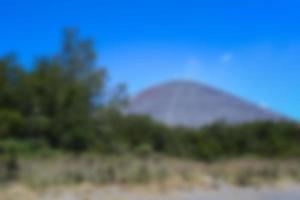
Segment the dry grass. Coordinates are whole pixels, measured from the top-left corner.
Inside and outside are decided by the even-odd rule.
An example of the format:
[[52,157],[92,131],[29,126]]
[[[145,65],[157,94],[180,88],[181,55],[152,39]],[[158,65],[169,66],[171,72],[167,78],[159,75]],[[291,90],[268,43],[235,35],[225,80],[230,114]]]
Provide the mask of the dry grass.
[[296,160],[277,160],[242,159],[221,161],[210,163],[182,160],[160,156],[155,156],[143,157],[130,155],[114,156],[102,156],[93,154],[87,155],[60,155],[48,157],[35,157],[30,159],[24,158],[19,160],[19,169],[17,182],[35,188],[41,188],[53,186],[75,185],[81,183],[89,183],[101,186],[110,185],[120,185],[130,188],[134,188],[146,186],[155,190],[166,190],[174,188],[189,188],[194,187],[211,188],[215,188],[224,183],[241,186],[260,186],[266,184],[279,184],[283,182],[300,182],[300,162]]
[[[51,199],[74,199],[78,200],[95,199],[99,199],[99,196],[106,200],[121,199],[127,200],[144,199],[158,199],[153,196],[170,195],[174,191],[183,193],[192,189],[212,191],[225,185],[259,187],[266,184],[275,186],[288,183],[295,183],[300,181],[300,162],[296,160],[273,160],[243,159],[220,161],[213,163],[209,163],[176,159],[159,156],[155,156],[143,157],[130,155],[114,156],[86,155],[65,155],[67,154],[48,157],[23,158],[19,160],[19,166],[20,168],[17,181],[7,184],[0,185],[0,200],[28,200]],[[164,199],[173,199],[167,197]]]

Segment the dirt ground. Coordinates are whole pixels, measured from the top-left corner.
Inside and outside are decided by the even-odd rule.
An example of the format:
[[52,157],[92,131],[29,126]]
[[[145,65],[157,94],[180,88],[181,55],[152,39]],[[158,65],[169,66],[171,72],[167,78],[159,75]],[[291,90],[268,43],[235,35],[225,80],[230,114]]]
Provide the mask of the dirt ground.
[[58,187],[54,187],[34,190],[36,189],[26,187],[18,184],[14,184],[0,189],[0,200],[255,200],[300,200],[300,185],[293,185],[277,187],[273,187],[255,188],[251,187],[245,188],[234,187],[223,185],[216,189],[200,188],[179,188],[166,191],[151,187],[152,186],[141,188],[131,188],[116,186],[97,186],[89,184],[82,184],[74,186]]

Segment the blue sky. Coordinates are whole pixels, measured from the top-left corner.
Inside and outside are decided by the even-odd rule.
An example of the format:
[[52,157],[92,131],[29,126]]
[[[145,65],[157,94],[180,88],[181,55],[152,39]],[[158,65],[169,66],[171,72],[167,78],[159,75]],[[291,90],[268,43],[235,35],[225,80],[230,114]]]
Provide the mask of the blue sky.
[[300,1],[285,0],[261,1],[256,0],[248,1],[212,0],[208,1],[176,0],[130,0],[126,1],[116,0],[75,0],[71,1],[53,0],[0,0],[0,55],[10,52],[16,52],[20,61],[30,68],[34,56],[47,55],[56,51],[60,42],[61,30],[65,27],[78,27],[84,37],[93,37],[96,43],[96,48],[100,55],[99,64],[106,66],[110,74],[110,83],[126,82],[132,94],[150,85],[171,79],[189,79],[198,80],[215,86],[274,110],[295,118],[300,119],[300,16]]

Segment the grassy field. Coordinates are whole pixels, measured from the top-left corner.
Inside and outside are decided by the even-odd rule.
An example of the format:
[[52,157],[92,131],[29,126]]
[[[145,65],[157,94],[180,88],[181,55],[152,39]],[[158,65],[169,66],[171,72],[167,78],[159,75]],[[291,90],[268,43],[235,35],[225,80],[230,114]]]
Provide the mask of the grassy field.
[[[14,200],[57,199],[97,199],[101,196],[105,199],[139,199],[140,196],[144,199],[159,199],[158,196],[167,195],[166,199],[171,199],[174,192],[178,195],[187,194],[194,194],[189,191],[216,191],[225,186],[237,188],[251,188],[278,187],[289,185],[298,185],[300,181],[300,161],[296,160],[263,160],[255,158],[249,158],[219,161],[210,163],[197,161],[183,160],[157,155],[135,155],[105,156],[93,154],[83,154],[79,155],[69,154],[54,154],[46,156],[34,156],[20,157],[17,163],[18,169],[15,175],[15,179],[8,181],[2,181],[0,188],[0,200]],[[1,170],[1,176],[4,177],[5,170]],[[208,196],[210,193],[205,192]]]
[[[216,187],[221,183],[225,182],[233,185],[244,186],[252,185],[257,186],[265,184],[275,184],[283,181],[296,182],[300,181],[300,161],[296,160],[271,160],[252,158],[219,161],[210,163],[206,162],[177,159],[158,155],[146,155],[140,156],[136,155],[104,156],[93,154],[84,154],[80,155],[68,154],[59,154],[48,156],[35,156],[18,158],[14,181],[32,187],[37,187],[41,188],[53,185],[70,185],[87,182],[98,185],[120,185],[129,186],[156,185],[161,189],[166,188],[191,186],[210,187]],[[0,176],[5,177],[5,170],[1,170]],[[5,185],[7,181],[2,181],[2,185]]]

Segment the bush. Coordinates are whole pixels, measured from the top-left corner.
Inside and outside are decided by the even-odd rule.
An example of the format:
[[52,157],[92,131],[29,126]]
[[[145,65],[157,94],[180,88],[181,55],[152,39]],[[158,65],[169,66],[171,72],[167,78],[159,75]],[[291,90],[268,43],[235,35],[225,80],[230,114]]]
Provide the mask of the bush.
[[259,122],[237,125],[228,125],[224,123],[218,123],[199,129],[189,129],[180,127],[172,128],[156,122],[145,116],[124,116],[119,111],[126,102],[125,86],[120,85],[110,96],[103,92],[108,90],[105,86],[106,76],[106,70],[97,66],[98,61],[91,41],[77,38],[77,32],[69,30],[65,32],[61,49],[54,56],[38,60],[30,67],[31,71],[26,71],[11,58],[0,58],[0,151],[6,154],[12,150],[19,153],[40,151],[48,147],[60,151],[68,151],[77,153],[85,151],[96,151],[105,154],[116,154],[133,152],[142,155],[146,155],[152,152],[187,158],[209,160],[221,159],[249,155],[265,157],[300,157],[300,129],[298,124],[291,122]]
[[0,109],[0,138],[5,138],[15,136],[19,136],[24,130],[25,121],[21,113],[15,110],[4,109]]

